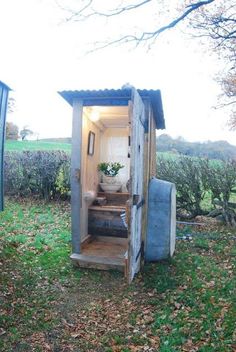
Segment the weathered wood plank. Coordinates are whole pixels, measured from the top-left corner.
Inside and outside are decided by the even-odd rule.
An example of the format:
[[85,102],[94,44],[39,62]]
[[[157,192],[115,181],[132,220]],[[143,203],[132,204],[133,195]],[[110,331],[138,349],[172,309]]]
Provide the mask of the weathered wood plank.
[[147,121],[147,130],[145,131],[144,138],[144,153],[143,180],[143,196],[145,200],[145,203],[143,207],[142,216],[142,242],[144,245],[144,249],[145,247],[146,238],[147,230],[147,224],[148,202],[148,189],[150,177],[150,150],[151,128],[151,109],[150,102],[145,102],[145,113]]
[[93,237],[91,235],[87,235],[81,242],[81,251],[90,243],[93,241]]
[[125,268],[125,264],[127,249],[127,239],[118,238],[94,237],[91,236],[91,241],[87,243],[83,246],[81,254],[73,253],[71,256],[72,261],[82,267],[99,269],[104,270],[114,269],[124,272]]
[[127,239],[119,238],[118,239],[114,238],[112,242],[110,238],[102,236],[100,239],[99,236],[91,236],[92,241],[88,243],[83,249],[82,254],[97,256],[113,258],[123,258],[125,253],[127,249]]
[[131,123],[131,148],[130,171],[130,197],[129,201],[130,207],[130,217],[128,226],[129,230],[129,241],[128,264],[129,268],[128,279],[129,284],[133,280],[134,276],[140,269],[141,247],[142,217],[142,207],[137,207],[132,200],[138,197],[140,202],[143,198],[143,168],[144,146],[144,127],[142,123],[145,118],[145,109],[141,98],[136,90],[132,88],[132,99],[129,110],[130,121]]
[[72,141],[71,164],[71,211],[72,245],[73,253],[80,253],[80,243],[81,239],[80,235],[81,221],[80,217],[81,201],[81,161],[82,139],[82,123],[83,105],[82,101],[75,100],[73,106],[72,136]]
[[121,206],[115,205],[104,205],[98,206],[94,205],[96,206],[90,206],[89,209],[90,210],[93,212],[96,211],[101,213],[110,212],[119,213],[119,214],[124,211],[125,211],[125,205],[119,205]]
[[121,192],[110,193],[102,192],[98,192],[98,197],[105,197],[107,200],[107,204],[110,205],[125,205],[126,202],[129,198],[129,193]]
[[70,257],[72,261],[78,265],[80,267],[96,269],[101,270],[117,270],[123,272],[125,271],[125,257],[124,259],[112,258],[96,256],[92,256],[80,254],[72,254]]
[[156,177],[157,172],[156,167],[157,163],[156,162],[156,126],[153,115],[153,111],[151,114],[150,125],[150,163],[149,161],[150,167],[150,177]]

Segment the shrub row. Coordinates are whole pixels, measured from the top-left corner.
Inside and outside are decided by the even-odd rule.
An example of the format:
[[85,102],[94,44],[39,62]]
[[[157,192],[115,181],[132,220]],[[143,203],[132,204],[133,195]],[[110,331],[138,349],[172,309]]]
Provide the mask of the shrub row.
[[31,196],[36,196],[45,199],[56,199],[68,196],[69,188],[69,176],[70,158],[69,154],[63,151],[24,151],[20,152],[5,152],[4,169],[4,182],[5,194],[9,195],[26,197]]
[[[157,166],[157,173],[159,178],[165,180],[175,183],[177,191],[177,211],[181,214],[191,218],[196,216],[205,214],[209,212],[209,207],[215,210],[211,213],[217,215],[221,214],[226,222],[231,225],[236,226],[236,221],[235,210],[236,205],[229,201],[236,187],[236,161],[220,161],[203,159],[199,158],[183,157],[170,158],[162,157],[158,157]],[[208,209],[204,208],[204,200],[208,199]]]
[[[206,207],[204,207],[204,200],[208,199],[208,213],[210,208],[215,210],[215,215],[221,213],[227,223],[232,225],[236,224],[235,209],[230,200],[232,193],[236,187],[236,161],[216,161],[197,158],[185,157],[168,158],[159,156],[157,160],[157,173],[159,178],[165,180],[175,183],[177,191],[177,209],[179,213],[187,217],[193,217],[199,215],[206,214]],[[48,200],[51,199],[68,198],[70,194],[70,158],[69,154],[63,151],[25,151],[21,152],[6,152],[4,165],[5,179],[5,194],[15,196],[20,196],[24,197],[35,196]]]

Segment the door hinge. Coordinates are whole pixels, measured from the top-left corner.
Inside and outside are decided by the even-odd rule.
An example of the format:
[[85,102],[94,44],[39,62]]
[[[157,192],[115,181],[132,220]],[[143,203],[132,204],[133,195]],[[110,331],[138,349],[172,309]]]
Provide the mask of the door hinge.
[[138,209],[144,205],[145,204],[145,200],[143,197],[142,200],[135,206],[137,206],[137,210]]
[[141,245],[136,257],[136,262],[138,260],[140,255],[141,255],[142,258],[144,255],[144,240],[143,242],[142,240]]
[[144,205],[145,203],[145,199],[143,198],[140,200],[141,197],[138,195],[133,195],[133,205],[136,205],[137,209],[138,209]]
[[139,200],[140,196],[136,194],[134,194],[133,197],[133,205],[137,205],[139,202]]

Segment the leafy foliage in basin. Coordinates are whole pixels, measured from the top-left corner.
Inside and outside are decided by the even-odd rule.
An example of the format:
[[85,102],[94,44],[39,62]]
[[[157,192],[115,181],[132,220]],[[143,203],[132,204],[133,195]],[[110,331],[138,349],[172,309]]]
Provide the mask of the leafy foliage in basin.
[[125,167],[125,166],[118,162],[100,162],[102,163],[98,164],[98,171],[100,171],[106,175],[106,176],[110,176],[115,177],[117,175],[118,175],[120,169]]

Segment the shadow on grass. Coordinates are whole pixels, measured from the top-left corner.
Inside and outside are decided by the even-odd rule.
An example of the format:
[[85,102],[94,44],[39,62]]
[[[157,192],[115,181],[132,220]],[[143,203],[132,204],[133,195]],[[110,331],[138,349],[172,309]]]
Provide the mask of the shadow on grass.
[[176,277],[176,270],[175,263],[172,259],[168,259],[170,260],[161,261],[157,263],[150,263],[145,265],[143,270],[142,272],[145,286],[149,288],[151,288],[156,289],[157,293],[163,293],[168,290],[174,290],[179,284],[179,283]]

